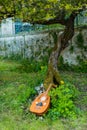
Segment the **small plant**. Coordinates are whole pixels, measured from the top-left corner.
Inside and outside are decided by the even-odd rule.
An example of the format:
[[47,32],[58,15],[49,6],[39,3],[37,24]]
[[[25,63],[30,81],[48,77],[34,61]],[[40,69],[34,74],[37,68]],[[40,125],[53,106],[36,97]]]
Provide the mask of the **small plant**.
[[80,72],[87,73],[87,60],[83,61],[81,61],[79,65],[74,67],[74,69],[76,72]]
[[62,56],[60,56],[59,59],[58,64],[58,68],[61,70],[65,70],[70,69],[69,64],[68,63],[64,63],[64,60]]
[[44,66],[46,66],[47,62],[44,58],[43,61],[38,61],[31,59],[25,59],[21,61],[21,64],[19,68],[19,71],[24,72],[28,72],[26,73],[32,72],[36,72],[41,71],[41,67]]
[[82,49],[84,48],[84,41],[83,36],[81,30],[77,36],[77,41],[76,42],[78,47]]
[[71,54],[74,52],[74,47],[75,46],[71,45],[69,50]]
[[12,54],[14,53],[10,54],[10,56],[3,56],[3,59],[7,60],[20,61],[23,59],[21,55],[19,54]]
[[59,118],[57,117],[62,117],[66,118],[68,117],[72,118],[76,118],[77,115],[79,111],[79,109],[75,106],[74,101],[74,100],[78,94],[78,92],[74,85],[70,84],[72,83],[66,83],[68,84],[61,85],[55,89],[54,89],[50,92],[51,100],[51,108],[49,109],[48,116],[52,118],[53,120]]
[[62,56],[59,58],[58,65],[59,70],[61,70],[65,71],[63,70],[75,72],[80,72],[87,73],[87,61],[82,59],[82,58],[79,57],[81,56],[77,56],[77,61],[80,63],[77,65],[72,65],[74,64],[69,65],[68,63],[64,63],[63,57]]

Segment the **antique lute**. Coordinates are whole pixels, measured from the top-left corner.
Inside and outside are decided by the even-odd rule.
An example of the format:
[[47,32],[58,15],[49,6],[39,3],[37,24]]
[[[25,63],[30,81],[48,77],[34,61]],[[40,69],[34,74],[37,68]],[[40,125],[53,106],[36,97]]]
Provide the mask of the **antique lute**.
[[51,88],[52,87],[56,87],[56,85],[52,84],[50,84],[48,88],[45,92],[42,93],[37,97],[36,98],[32,103],[30,107],[30,111],[38,115],[41,115],[45,113],[45,111],[46,113],[50,105],[50,95],[49,97],[48,93]]

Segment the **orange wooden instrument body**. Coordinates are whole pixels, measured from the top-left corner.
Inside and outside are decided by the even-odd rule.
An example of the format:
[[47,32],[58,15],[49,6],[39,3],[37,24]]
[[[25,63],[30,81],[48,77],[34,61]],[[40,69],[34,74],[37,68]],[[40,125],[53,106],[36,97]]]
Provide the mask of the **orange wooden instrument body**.
[[37,98],[36,96],[36,98],[32,103],[30,107],[30,111],[38,115],[42,115],[47,112],[47,111],[50,106],[50,96],[48,94],[49,91],[52,86],[53,86],[53,87],[57,85],[51,84],[50,84],[46,92],[41,93]]

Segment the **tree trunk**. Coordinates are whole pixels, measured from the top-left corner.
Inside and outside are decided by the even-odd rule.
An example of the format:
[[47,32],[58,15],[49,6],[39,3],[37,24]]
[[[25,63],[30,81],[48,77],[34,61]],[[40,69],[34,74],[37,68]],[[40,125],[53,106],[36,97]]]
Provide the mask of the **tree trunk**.
[[65,18],[66,14],[65,10],[64,12],[59,11],[61,12],[58,12],[58,14],[55,18],[42,21],[38,20],[40,21],[36,21],[32,22],[35,24],[35,23],[39,24],[48,25],[53,24],[57,24],[59,23],[65,26],[65,30],[62,32],[60,32],[57,38],[57,42],[56,42],[53,50],[50,56],[48,64],[48,69],[45,81],[44,82],[44,87],[47,89],[50,83],[53,83],[58,85],[61,84],[61,78],[57,67],[58,63],[58,59],[63,49],[64,50],[69,44],[69,39],[70,41],[74,34],[74,20],[77,15],[80,11],[83,11],[81,10],[76,11],[78,10],[74,11],[73,10],[69,17],[67,18]]
[[57,85],[61,84],[61,79],[58,69],[57,65],[58,67],[58,59],[63,49],[64,50],[69,44],[69,43],[68,41],[73,37],[74,33],[74,19],[69,19],[69,20],[64,31],[65,32],[61,32],[58,34],[57,41],[49,58],[48,67],[48,69],[45,81],[44,82],[44,87],[47,89],[50,83],[53,83]]
[[60,84],[60,80],[61,80],[58,70],[57,66],[58,58],[60,54],[61,50],[61,39],[62,33],[60,33],[58,37],[58,40],[55,45],[51,54],[49,58],[48,65],[48,69],[45,81],[44,82],[44,86],[47,90],[47,86],[48,87],[50,83],[59,84]]

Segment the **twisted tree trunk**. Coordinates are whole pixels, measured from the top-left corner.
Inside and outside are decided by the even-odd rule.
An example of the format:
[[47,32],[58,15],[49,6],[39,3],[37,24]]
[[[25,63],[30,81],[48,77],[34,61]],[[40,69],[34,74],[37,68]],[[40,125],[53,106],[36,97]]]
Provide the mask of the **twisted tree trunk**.
[[47,86],[48,87],[50,83],[59,84],[60,84],[61,79],[59,74],[57,65],[58,61],[58,58],[61,52],[61,46],[62,48],[61,43],[62,33],[63,35],[62,31],[61,34],[60,32],[57,39],[58,39],[55,45],[51,54],[50,55],[48,63],[48,69],[45,81],[44,82],[44,86],[47,90]]
[[69,40],[73,37],[74,33],[74,17],[72,17],[66,22],[66,26],[64,32],[61,32],[58,34],[57,41],[50,56],[48,64],[48,69],[45,81],[44,82],[44,86],[47,90],[47,86],[48,87],[50,83],[53,83],[58,85],[61,84],[61,79],[58,69],[58,59],[63,49],[64,50],[69,44]]

